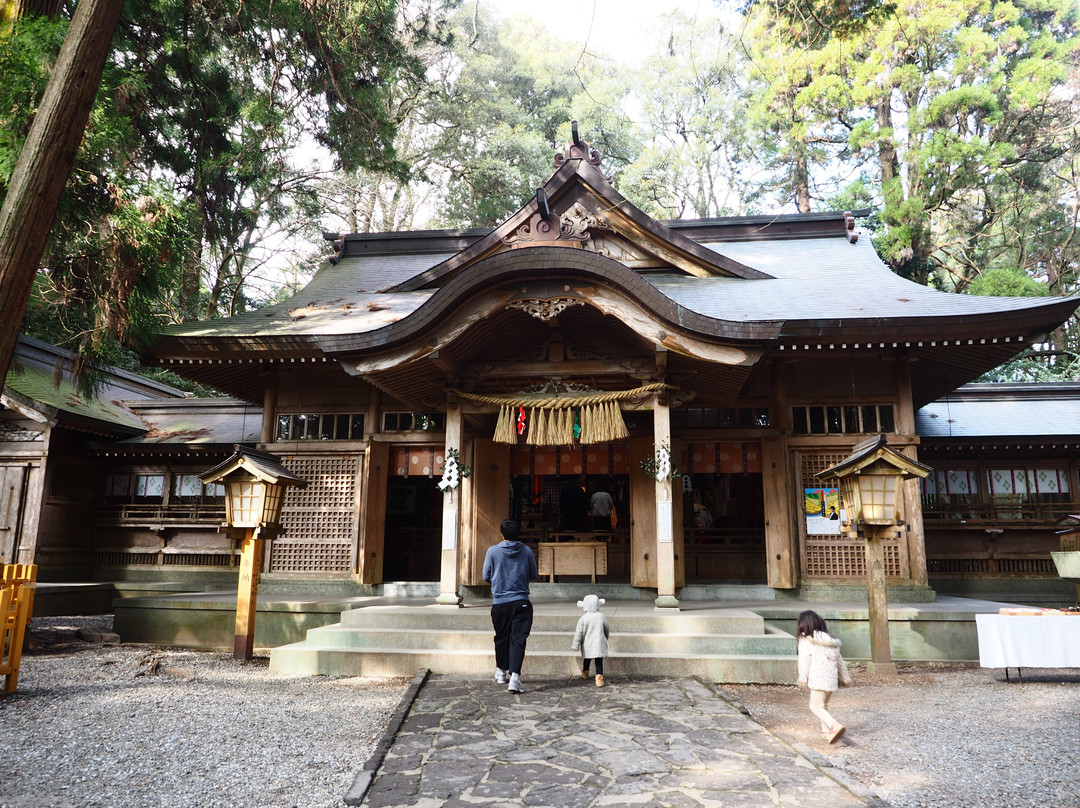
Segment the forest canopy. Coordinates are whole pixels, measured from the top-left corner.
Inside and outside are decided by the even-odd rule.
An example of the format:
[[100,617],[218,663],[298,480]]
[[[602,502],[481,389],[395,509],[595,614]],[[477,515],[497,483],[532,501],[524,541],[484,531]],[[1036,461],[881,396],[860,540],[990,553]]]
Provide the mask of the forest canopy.
[[[862,223],[893,272],[959,294],[1076,295],[1080,180],[1080,43],[1076,0],[889,0],[720,3],[722,13],[692,18],[674,11],[650,23],[651,46],[628,62],[566,40],[526,15],[503,19],[479,0],[145,0],[126,3],[91,117],[36,283],[23,330],[97,360],[126,365],[159,325],[232,315],[280,298],[307,280],[325,249],[322,232],[493,226],[521,206],[552,171],[551,156],[570,136],[570,120],[601,153],[619,191],[652,216],[670,218],[869,208],[874,214]],[[0,1],[0,199],[54,63],[75,3],[57,0]],[[1002,378],[1077,378],[1078,329],[1071,321],[1043,353],[1000,373]]]

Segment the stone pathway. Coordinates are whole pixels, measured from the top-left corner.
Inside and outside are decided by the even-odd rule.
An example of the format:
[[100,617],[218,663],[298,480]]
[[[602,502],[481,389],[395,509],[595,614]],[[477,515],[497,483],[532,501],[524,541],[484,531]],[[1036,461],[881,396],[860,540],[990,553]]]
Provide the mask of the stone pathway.
[[841,772],[813,762],[751,720],[713,686],[694,679],[613,679],[601,690],[589,679],[524,679],[526,693],[515,696],[489,678],[432,675],[424,682],[380,763],[359,777],[347,802],[375,808],[455,808],[467,806],[529,806],[535,808],[586,808],[633,805],[648,808],[839,808],[886,805]]

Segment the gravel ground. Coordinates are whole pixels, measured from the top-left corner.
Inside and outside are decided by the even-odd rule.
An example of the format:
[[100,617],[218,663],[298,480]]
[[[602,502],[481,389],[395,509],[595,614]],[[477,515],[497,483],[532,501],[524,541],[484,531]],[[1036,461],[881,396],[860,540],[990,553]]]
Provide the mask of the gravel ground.
[[269,673],[267,657],[241,663],[227,653],[85,643],[74,639],[77,628],[112,631],[110,618],[42,618],[31,621],[31,651],[23,657],[17,694],[0,699],[0,808],[243,808],[315,808],[344,806],[342,798],[383,734],[410,681],[291,676]]
[[[79,642],[76,629],[111,630],[111,618],[39,618],[31,623],[32,650],[24,657],[17,694],[0,700],[0,808],[218,808],[336,808],[383,733],[410,681],[271,675],[266,657],[240,663],[225,653]],[[1004,671],[946,665],[903,668],[896,678],[879,677],[853,666],[856,685],[837,693],[829,707],[849,731],[835,747],[822,743],[804,691],[788,686],[723,686],[766,728],[823,756],[896,808],[1080,808],[1080,673],[1074,670],[1028,670],[1022,683],[1005,681]]]
[[833,747],[820,740],[819,724],[808,709],[808,693],[793,686],[723,686],[723,690],[747,707],[755,720],[778,735],[787,736],[821,754],[896,808],[1077,808],[1080,804],[1080,676],[1076,670],[1024,670],[1024,684],[1018,684],[1015,669],[1010,683],[1002,670],[950,665],[901,668],[898,677],[871,676],[865,669],[852,668],[855,685],[837,692],[829,706],[830,712],[848,728],[845,737]]

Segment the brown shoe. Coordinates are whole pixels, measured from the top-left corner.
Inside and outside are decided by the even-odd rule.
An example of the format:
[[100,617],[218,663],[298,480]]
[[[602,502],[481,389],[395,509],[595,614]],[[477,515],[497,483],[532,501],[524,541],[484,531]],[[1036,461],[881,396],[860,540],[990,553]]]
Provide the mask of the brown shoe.
[[843,725],[838,725],[827,737],[828,743],[833,744],[837,742],[845,733],[846,729]]
[[599,674],[595,676],[595,683],[597,687],[603,687],[605,684],[604,676]]
[[588,669],[582,669],[581,674],[583,679],[587,679],[586,680],[590,678],[590,674]]

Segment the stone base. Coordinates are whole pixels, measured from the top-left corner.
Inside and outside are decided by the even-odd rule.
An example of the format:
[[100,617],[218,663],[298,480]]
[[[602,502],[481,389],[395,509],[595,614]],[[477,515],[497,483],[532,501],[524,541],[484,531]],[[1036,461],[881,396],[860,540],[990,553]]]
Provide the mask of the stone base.
[[896,676],[898,672],[895,662],[871,662],[866,662],[867,670],[870,674],[875,674],[889,676]]
[[656,598],[654,602],[656,609],[673,609],[678,610],[680,606],[679,600],[674,595],[661,595]]

